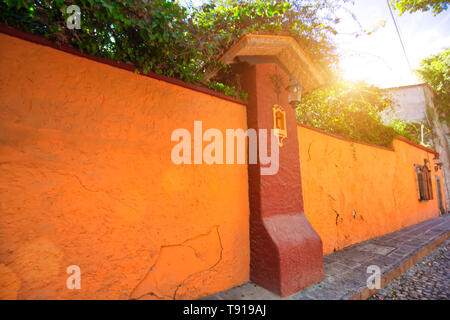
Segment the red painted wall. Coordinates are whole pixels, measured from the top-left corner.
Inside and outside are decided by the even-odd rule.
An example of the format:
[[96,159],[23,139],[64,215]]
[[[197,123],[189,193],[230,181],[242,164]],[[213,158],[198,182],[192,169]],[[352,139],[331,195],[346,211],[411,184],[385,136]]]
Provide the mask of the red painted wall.
[[[245,90],[249,93],[248,110],[248,127],[255,129],[268,129],[270,134],[270,130],[274,128],[272,107],[276,104],[281,105],[286,113],[287,136],[279,150],[279,171],[274,175],[261,175],[261,165],[249,165],[250,224],[251,246],[251,280],[260,285],[282,296],[290,295],[322,279],[324,274],[323,265],[321,240],[308,221],[303,211],[302,188],[300,173],[296,118],[294,110],[288,103],[286,88],[288,84],[289,78],[276,64],[258,64],[246,68],[241,79]],[[278,75],[282,80],[280,94],[277,93],[272,79]]]

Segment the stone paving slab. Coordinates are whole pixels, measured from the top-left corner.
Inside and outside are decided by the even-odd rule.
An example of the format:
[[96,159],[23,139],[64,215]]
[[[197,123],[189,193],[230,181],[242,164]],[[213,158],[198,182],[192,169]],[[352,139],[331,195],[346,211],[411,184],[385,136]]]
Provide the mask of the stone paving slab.
[[450,240],[448,237],[445,242],[433,250],[433,252],[412,267],[405,273],[389,283],[386,287],[378,291],[370,300],[450,300]]
[[438,245],[445,241],[450,233],[450,215],[444,215],[370,240],[362,242],[328,255],[324,256],[324,262],[325,276],[324,280],[288,297],[282,298],[251,282],[204,298],[206,300],[272,300],[276,299],[297,300],[328,300],[351,299],[366,299],[375,294],[378,290],[368,290],[366,283],[368,276],[367,267],[373,265],[379,266],[382,274],[381,287],[385,286],[391,281],[405,272],[412,266],[427,255]]

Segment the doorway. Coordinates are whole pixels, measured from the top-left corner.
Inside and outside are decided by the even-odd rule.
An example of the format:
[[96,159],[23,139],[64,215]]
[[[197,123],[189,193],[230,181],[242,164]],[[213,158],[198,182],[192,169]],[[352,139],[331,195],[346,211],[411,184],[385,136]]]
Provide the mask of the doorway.
[[439,210],[441,215],[444,214],[445,214],[445,209],[443,201],[443,197],[441,185],[441,181],[440,177],[436,175],[435,177],[436,181],[436,187],[438,199]]

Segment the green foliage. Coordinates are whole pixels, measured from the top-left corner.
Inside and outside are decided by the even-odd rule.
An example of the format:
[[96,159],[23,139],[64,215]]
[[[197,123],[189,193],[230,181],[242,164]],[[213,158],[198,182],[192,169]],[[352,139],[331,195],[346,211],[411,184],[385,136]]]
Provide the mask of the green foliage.
[[[211,1],[200,7],[185,8],[174,0],[118,0],[114,1],[96,0],[58,0],[54,1],[40,0],[5,0],[0,3],[0,22],[34,34],[38,34],[58,43],[75,47],[91,55],[110,58],[120,62],[132,64],[145,73],[151,71],[214,89],[224,93],[238,97],[246,96],[240,89],[237,80],[227,68],[217,63],[219,57],[237,40],[246,33],[285,33],[294,36],[311,56],[315,62],[327,69],[333,67],[337,59],[333,52],[334,48],[331,39],[336,32],[332,26],[338,20],[335,13],[340,3],[348,0],[293,0],[287,1],[237,0]],[[66,28],[67,6],[77,4],[81,10],[81,30]],[[203,80],[205,72],[212,69],[221,69],[216,78],[209,81]]]
[[391,0],[391,2],[395,8],[399,10],[401,14],[408,12],[412,13],[417,11],[421,11],[423,12],[431,10],[436,15],[448,9],[448,4],[449,6],[450,1],[446,0]]
[[[57,1],[8,0],[0,6],[0,11],[2,22],[35,34],[39,34],[59,43],[73,46],[92,55],[111,58],[117,61],[134,64],[145,72],[150,71],[176,77],[189,82],[195,80],[197,50],[189,45],[193,35],[186,33],[185,26],[188,16],[187,10],[174,2],[163,0],[141,1],[123,0],[115,1],[93,0],[65,1],[61,0]],[[66,13],[67,5],[76,4],[81,8],[81,30],[71,30],[66,27],[66,20],[70,14]]]
[[410,123],[404,121],[391,119],[389,126],[384,124],[381,115],[381,111],[392,106],[391,98],[382,89],[359,82],[354,83],[350,82],[338,81],[334,85],[315,90],[304,97],[299,105],[297,109],[297,118],[301,123],[338,135],[351,139],[377,145],[386,146],[390,146],[394,138],[399,135],[404,136],[413,141],[420,142],[420,124]]
[[240,86],[239,83],[235,86],[231,85],[224,85],[223,83],[215,81],[211,81],[208,85],[208,88],[213,90],[224,94],[225,95],[232,96],[238,98],[242,100],[247,100],[248,96],[248,94],[243,91]]
[[[200,7],[184,7],[174,0],[118,0],[114,1],[96,0],[5,0],[0,3],[0,22],[47,38],[58,43],[75,47],[89,54],[135,65],[137,73],[151,71],[207,87],[230,96],[246,99],[238,80],[230,68],[217,62],[219,57],[246,33],[292,35],[322,71],[335,70],[337,59],[332,41],[336,31],[333,27],[340,21],[336,13],[347,0],[275,0],[271,1],[255,0],[211,0]],[[298,110],[298,119],[309,125],[356,140],[387,146],[398,133],[417,141],[417,127],[397,121],[389,127],[383,125],[379,112],[391,103],[383,95],[380,89],[362,84],[338,83],[330,87],[318,90],[305,97]],[[67,7],[74,4],[81,8],[81,30],[66,28]],[[220,70],[209,82],[204,80],[205,73],[211,70]]]
[[450,49],[446,49],[441,53],[422,60],[420,68],[416,71],[419,76],[433,88],[437,95],[435,103],[440,119],[450,125]]
[[199,8],[193,8],[193,23],[197,28],[196,33],[199,41],[206,41],[210,47],[204,54],[206,57],[205,61],[216,60],[238,39],[245,34],[281,34],[293,36],[310,55],[314,61],[326,68],[334,65],[338,57],[332,52],[335,48],[332,43],[332,36],[337,33],[333,26],[339,21],[335,12],[346,0],[337,1],[329,0],[310,1],[306,0],[274,1],[252,0],[240,0],[217,1],[212,0]]

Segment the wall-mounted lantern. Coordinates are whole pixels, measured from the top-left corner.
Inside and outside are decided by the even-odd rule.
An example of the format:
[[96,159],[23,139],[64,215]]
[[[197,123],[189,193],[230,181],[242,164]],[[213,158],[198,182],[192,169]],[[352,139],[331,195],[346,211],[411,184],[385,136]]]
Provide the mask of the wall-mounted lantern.
[[443,163],[442,162],[438,162],[437,164],[436,162],[434,168],[436,172],[440,169],[442,168]]
[[283,146],[283,142],[282,144],[283,139],[287,138],[286,116],[286,114],[282,107],[278,105],[274,105],[273,108],[273,113],[274,129],[276,129],[275,135],[278,137],[278,143],[280,147]]
[[291,78],[290,81],[289,85],[286,89],[288,92],[288,96],[289,104],[295,109],[300,102],[303,89],[303,88],[298,82],[296,78]]

